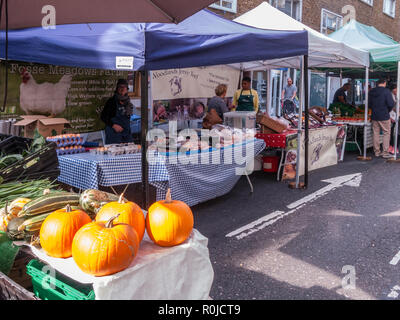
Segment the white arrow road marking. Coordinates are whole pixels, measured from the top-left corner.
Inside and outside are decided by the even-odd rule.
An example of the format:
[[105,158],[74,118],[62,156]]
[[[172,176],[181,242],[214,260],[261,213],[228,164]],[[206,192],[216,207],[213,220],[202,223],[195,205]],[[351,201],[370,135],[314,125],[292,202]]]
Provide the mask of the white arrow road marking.
[[400,260],[400,251],[399,251],[390,262],[391,265],[395,265],[394,266],[398,264]]
[[397,291],[400,291],[400,286],[397,285],[393,287],[387,297],[390,298],[391,298],[395,299],[399,297],[399,292]]
[[308,203],[314,201],[319,198],[325,195],[331,191],[337,188],[341,187],[345,185],[355,187],[359,187],[361,182],[362,176],[361,172],[356,174],[353,174],[322,181],[329,183],[329,185],[297,201],[287,206],[287,208],[292,210],[285,213],[284,211],[276,211],[261,218],[238,229],[226,235],[227,238],[235,237],[239,240],[242,239],[271,225],[283,218],[294,213]]
[[[301,205],[315,200],[325,195],[331,191],[337,188],[341,187],[345,185],[356,187],[360,186],[362,174],[358,173],[356,174],[348,175],[326,180],[322,180],[322,182],[330,183],[329,185],[303,198],[287,206],[289,209],[293,209]],[[355,180],[359,181],[358,186],[356,181],[356,183],[350,183]]]

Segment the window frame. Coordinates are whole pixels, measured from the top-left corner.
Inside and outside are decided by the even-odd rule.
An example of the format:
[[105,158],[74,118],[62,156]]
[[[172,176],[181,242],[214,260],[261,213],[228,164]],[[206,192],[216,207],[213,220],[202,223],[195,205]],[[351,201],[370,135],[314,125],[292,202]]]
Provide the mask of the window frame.
[[[237,11],[237,4],[238,0],[218,0],[214,3],[208,6],[211,8],[212,8],[223,11],[228,12],[235,13],[236,15]],[[232,4],[232,8],[233,9],[222,6],[222,2],[224,1],[233,3]],[[217,1],[221,4],[216,4]]]
[[[383,0],[383,13],[388,16],[392,18],[395,18],[396,16],[396,0]],[[387,1],[392,1],[393,5],[393,14],[389,13],[385,11],[386,5],[385,5]]]
[[[285,2],[288,1],[292,2],[291,3],[291,13],[290,17],[291,17],[296,20],[300,22],[302,22],[303,4],[303,0],[285,0]],[[293,6],[294,2],[298,2],[299,4],[299,8],[298,17],[293,17]],[[273,0],[269,0],[269,4],[275,8],[283,12],[284,11],[280,10],[278,6],[274,6],[272,2],[275,1]],[[280,0],[275,0],[277,2]]]
[[336,30],[333,31],[336,31],[342,27],[343,26],[343,22],[344,18],[342,15],[336,13],[324,8],[322,8],[321,11],[321,18],[320,31],[322,34],[327,35],[327,34],[325,31],[327,30],[333,30],[333,29],[326,27],[326,30],[324,28],[324,13],[336,16],[338,18],[340,18],[340,26],[338,26]]
[[359,0],[362,2],[372,7],[373,7],[373,0]]

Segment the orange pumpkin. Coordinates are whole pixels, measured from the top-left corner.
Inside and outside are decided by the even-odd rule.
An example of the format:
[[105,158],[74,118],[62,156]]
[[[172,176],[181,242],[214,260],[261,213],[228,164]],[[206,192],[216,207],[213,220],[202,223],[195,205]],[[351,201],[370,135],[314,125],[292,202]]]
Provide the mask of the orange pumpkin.
[[105,222],[117,214],[119,214],[119,217],[115,219],[115,223],[125,223],[131,225],[135,230],[138,234],[139,238],[139,242],[141,242],[143,238],[145,230],[145,217],[141,208],[135,203],[130,201],[126,202],[123,198],[123,194],[121,194],[118,202],[110,202],[106,204],[100,209],[95,218],[96,222]]
[[43,249],[49,256],[59,258],[66,258],[71,257],[72,253],[71,249],[73,238],[78,230],[85,225],[91,222],[91,219],[87,213],[81,210],[72,210],[68,204],[65,209],[60,209],[53,212],[44,220],[40,230],[40,243]]
[[170,189],[168,189],[166,200],[159,201],[150,206],[146,219],[146,230],[151,240],[159,246],[168,247],[178,245],[187,240],[191,233],[194,225],[194,221],[193,214],[189,206],[184,202],[176,200],[172,200]]
[[78,266],[83,272],[96,276],[104,276],[116,273],[125,269],[129,266],[137,254],[139,246],[139,238],[134,228],[127,224],[118,223],[114,225],[114,220],[118,218],[118,214],[106,222],[93,222],[86,225],[77,232],[73,240],[72,249],[72,255],[74,260]]

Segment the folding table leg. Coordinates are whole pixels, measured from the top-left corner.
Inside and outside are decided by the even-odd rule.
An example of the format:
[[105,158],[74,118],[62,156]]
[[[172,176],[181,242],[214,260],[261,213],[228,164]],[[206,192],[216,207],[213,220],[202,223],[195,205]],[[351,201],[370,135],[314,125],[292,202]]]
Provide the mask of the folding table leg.
[[284,161],[286,154],[286,150],[284,149],[282,149],[282,152],[279,166],[277,176],[277,181],[279,182],[281,180],[280,177],[280,173],[282,169],[283,163],[284,165]]
[[248,175],[246,170],[245,169],[245,174],[251,189],[251,193],[255,192],[254,191],[254,189],[250,179]]

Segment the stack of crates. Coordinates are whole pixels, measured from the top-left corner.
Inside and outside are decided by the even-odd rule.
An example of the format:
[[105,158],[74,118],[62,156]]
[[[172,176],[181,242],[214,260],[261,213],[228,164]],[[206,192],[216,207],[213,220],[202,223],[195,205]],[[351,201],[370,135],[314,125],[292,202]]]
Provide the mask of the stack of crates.
[[95,300],[95,296],[92,285],[84,284],[78,282],[58,272],[45,272],[51,269],[49,266],[33,258],[27,265],[27,274],[30,275],[32,279],[33,291],[36,296],[43,300]]

